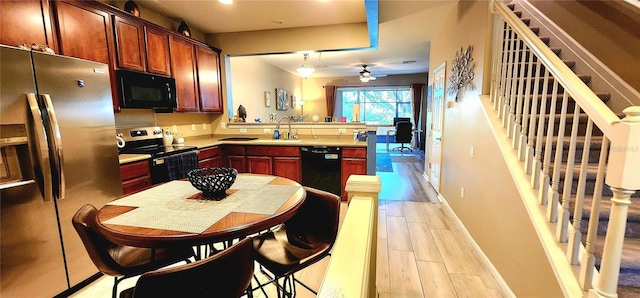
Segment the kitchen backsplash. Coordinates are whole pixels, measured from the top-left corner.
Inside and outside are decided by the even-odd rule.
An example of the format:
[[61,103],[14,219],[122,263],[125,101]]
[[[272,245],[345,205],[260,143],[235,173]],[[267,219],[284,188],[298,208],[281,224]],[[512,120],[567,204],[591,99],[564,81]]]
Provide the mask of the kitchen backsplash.
[[129,128],[151,126],[159,126],[163,129],[181,134],[185,137],[212,134],[212,122],[218,117],[222,115],[210,114],[186,113],[156,113],[152,110],[142,109],[125,109],[115,114],[116,128]]

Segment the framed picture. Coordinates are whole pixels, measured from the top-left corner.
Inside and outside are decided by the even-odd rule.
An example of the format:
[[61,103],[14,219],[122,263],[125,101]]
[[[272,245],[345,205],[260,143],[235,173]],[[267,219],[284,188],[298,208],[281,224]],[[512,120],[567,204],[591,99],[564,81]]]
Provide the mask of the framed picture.
[[264,95],[265,107],[270,107],[271,105],[271,96],[270,92],[266,91],[265,90]]
[[291,98],[291,107],[292,109],[296,107],[297,99],[295,95],[292,95]]
[[282,89],[277,89],[277,87],[275,91],[276,95],[276,110],[279,110],[284,111],[288,110],[289,100],[288,92],[286,90]]

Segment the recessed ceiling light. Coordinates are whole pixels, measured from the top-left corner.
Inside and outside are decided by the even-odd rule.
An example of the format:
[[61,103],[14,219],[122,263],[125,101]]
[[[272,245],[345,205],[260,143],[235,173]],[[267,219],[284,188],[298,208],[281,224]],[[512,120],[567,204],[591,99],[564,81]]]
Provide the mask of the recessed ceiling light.
[[233,2],[233,0],[218,0],[220,3],[225,4],[232,4]]

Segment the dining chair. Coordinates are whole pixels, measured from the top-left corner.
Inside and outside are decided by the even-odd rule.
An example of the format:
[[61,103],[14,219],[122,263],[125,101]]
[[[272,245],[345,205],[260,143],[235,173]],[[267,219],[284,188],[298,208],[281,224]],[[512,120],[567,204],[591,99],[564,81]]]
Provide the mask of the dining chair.
[[189,263],[194,254],[191,247],[164,249],[141,248],[117,244],[113,243],[104,237],[96,228],[98,224],[97,217],[98,210],[92,205],[86,204],[75,213],[72,219],[72,224],[80,237],[90,258],[99,271],[107,275],[114,276],[114,283],[112,291],[112,298],[117,297],[117,287],[120,281],[150,271],[183,261]]
[[254,270],[254,253],[251,238],[246,238],[210,257],[188,264],[165,268],[145,273],[140,276],[135,286],[123,291],[119,298],[171,297],[239,297],[245,293],[252,298],[252,292],[250,286]]
[[395,143],[401,143],[401,146],[393,148],[393,150],[397,150],[401,151],[408,150],[413,150],[409,146],[405,146],[406,143],[411,143],[413,132],[413,126],[411,122],[405,121],[401,121],[396,123],[395,136]]
[[[316,291],[295,278],[294,273],[311,265],[328,256],[337,236],[340,210],[340,197],[332,193],[305,186],[306,197],[300,208],[292,218],[270,231],[253,237],[253,245],[256,252],[255,259],[259,264],[261,271],[272,278],[261,285],[258,281],[258,285],[264,292],[263,286],[274,282],[278,289],[278,296],[295,296],[297,282],[313,293],[317,295]],[[269,275],[263,268],[274,275]],[[282,285],[278,282],[282,278]]]

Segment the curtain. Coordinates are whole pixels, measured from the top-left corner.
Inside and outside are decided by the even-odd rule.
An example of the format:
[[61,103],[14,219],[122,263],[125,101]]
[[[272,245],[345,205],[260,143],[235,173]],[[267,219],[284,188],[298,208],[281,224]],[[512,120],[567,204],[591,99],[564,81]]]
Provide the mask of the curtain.
[[413,120],[415,127],[418,127],[418,122],[420,117],[421,107],[422,95],[422,91],[424,84],[411,84],[410,86],[412,94],[413,117]]
[[335,109],[336,99],[336,86],[334,86],[326,85],[325,88],[326,96],[327,112],[327,116],[332,117]]

